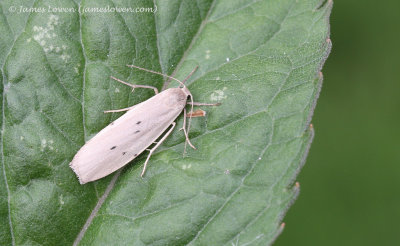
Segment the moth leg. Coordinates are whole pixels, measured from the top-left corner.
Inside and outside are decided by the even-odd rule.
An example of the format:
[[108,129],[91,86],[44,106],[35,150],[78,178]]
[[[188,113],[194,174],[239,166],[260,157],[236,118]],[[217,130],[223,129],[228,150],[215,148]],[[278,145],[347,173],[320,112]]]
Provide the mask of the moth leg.
[[153,153],[162,143],[172,132],[176,124],[175,122],[172,122],[172,126],[168,131],[157,143],[153,148],[149,150],[149,155],[148,155],[146,160],[144,164],[143,170],[142,171],[141,176],[142,178],[144,174],[150,157]]
[[105,113],[109,113],[120,112],[127,111],[135,107],[135,105],[130,107],[119,109],[113,110],[109,110],[103,112]]
[[[144,85],[136,85],[130,84],[126,82],[116,78],[112,76],[109,77],[119,82],[129,86],[133,88],[132,91],[136,88],[145,88],[152,89],[154,90],[155,94],[158,94],[158,89],[156,87]],[[103,112],[105,113],[109,113],[122,112],[127,111],[131,109],[136,106],[132,106],[130,107],[114,110],[109,110]]]
[[[188,129],[190,126],[190,121],[192,117],[204,117],[206,114],[206,112],[200,109],[193,112],[193,107],[194,105],[199,106],[218,106],[222,104],[220,103],[213,103],[215,104],[209,103],[190,102],[186,102],[191,105],[192,105],[191,110],[189,114],[186,113],[186,109],[184,107],[184,118],[183,127],[179,130],[184,130],[184,133],[186,138],[184,150],[184,154],[186,151],[186,147],[188,143],[193,149],[196,149],[190,141],[187,131],[190,129],[186,130],[186,118],[188,117],[190,118],[189,122],[189,126]],[[196,66],[195,70],[197,68]],[[195,71],[194,69],[193,72]]]
[[206,113],[205,111],[201,109],[198,109],[192,112],[187,113],[187,117],[191,118],[200,117],[205,117]]
[[144,88],[153,89],[156,95],[157,93],[158,95],[158,89],[156,87],[145,85],[134,85],[121,80],[116,78],[112,76],[110,76],[110,78],[115,80],[119,82],[128,86],[132,87],[133,88],[132,92],[135,88]]
[[191,103],[193,102],[188,102],[186,103],[191,105],[198,106],[219,106],[222,104],[220,103],[212,103],[214,104],[210,103],[205,103],[195,102]]
[[191,143],[189,138],[188,135],[186,128],[186,121],[187,115],[185,107],[183,110],[184,112],[183,126],[181,127],[183,128],[179,129],[184,131],[185,139],[186,137],[186,142],[194,149],[196,149],[194,145]]

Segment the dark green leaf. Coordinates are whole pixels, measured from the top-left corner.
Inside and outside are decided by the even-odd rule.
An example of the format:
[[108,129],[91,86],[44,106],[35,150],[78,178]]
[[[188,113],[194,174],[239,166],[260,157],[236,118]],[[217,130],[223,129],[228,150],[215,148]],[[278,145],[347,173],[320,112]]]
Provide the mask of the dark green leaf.
[[[40,1],[1,1],[0,6],[0,79],[2,83],[2,167],[0,187],[0,245],[70,245],[74,242],[83,245],[265,245],[272,243],[281,230],[281,218],[299,191],[293,182],[305,159],[313,134],[309,123],[322,82],[321,68],[330,50],[328,19],[332,3],[314,0],[246,1],[219,0],[131,1],[84,0],[80,2],[44,0]],[[153,91],[137,88],[133,94],[129,88],[110,79],[111,75],[134,84],[149,84],[160,88],[169,84],[160,76],[129,68],[125,64],[131,64],[173,75],[183,80],[195,66],[200,66],[187,83],[196,102],[222,102],[220,107],[200,107],[207,112],[206,117],[192,119],[190,136],[197,150],[188,149],[184,156],[184,136],[177,129],[151,159],[144,178],[139,178],[145,154],[133,161],[122,171],[101,180],[81,186],[68,164],[82,144],[121,114],[103,114],[104,110],[127,107],[151,97]],[[94,7],[153,8],[156,4],[157,13],[101,12],[77,12]],[[75,12],[49,12],[49,8],[73,8]],[[177,123],[182,124],[182,116]]]

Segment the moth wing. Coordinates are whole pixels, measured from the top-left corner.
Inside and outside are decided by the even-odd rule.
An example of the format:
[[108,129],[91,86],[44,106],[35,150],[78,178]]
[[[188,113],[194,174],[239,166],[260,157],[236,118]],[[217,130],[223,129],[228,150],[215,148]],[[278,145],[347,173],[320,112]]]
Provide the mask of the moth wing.
[[96,180],[108,175],[122,167],[139,155],[161,135],[181,113],[186,103],[186,96],[184,101],[174,101],[175,95],[178,91],[172,89],[168,89],[139,104],[103,129],[83,146],[77,153],[69,165],[77,175],[81,184]]

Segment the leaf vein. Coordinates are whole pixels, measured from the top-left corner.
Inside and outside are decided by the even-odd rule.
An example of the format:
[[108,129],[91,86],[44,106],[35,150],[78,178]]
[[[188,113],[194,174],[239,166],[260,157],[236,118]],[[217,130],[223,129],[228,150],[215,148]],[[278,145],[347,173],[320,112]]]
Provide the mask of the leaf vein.
[[[227,198],[226,202],[221,205],[221,206],[215,213],[199,231],[196,235],[189,243],[190,243],[196,240],[199,236],[210,223],[223,209],[228,202],[232,199],[234,195],[238,192],[247,176],[250,174],[255,167],[257,163],[257,161],[253,163],[253,164],[249,170],[244,176],[241,181],[241,182],[236,190]],[[277,96],[281,91],[281,90],[286,83],[290,75],[290,73],[289,73],[282,84],[281,85],[278,90],[272,98],[270,103],[268,104],[267,105],[265,110],[262,111],[268,111],[269,106],[271,105]],[[270,145],[272,141],[272,138],[274,134],[274,128],[272,125],[272,131],[270,136],[270,140],[267,144],[265,148],[261,151],[261,156],[263,155]],[[274,124],[274,119],[272,122],[273,126]],[[289,14],[290,10],[289,10],[287,14]]]
[[[63,89],[72,99],[76,101],[80,104],[82,103],[79,100],[79,99],[72,95],[70,91],[65,87],[63,83],[61,83],[61,79],[59,77],[55,72],[50,64],[52,64],[49,61],[47,56],[43,49],[42,49],[45,55],[44,56],[49,66],[51,73],[57,78],[56,82],[57,81]],[[36,40],[33,41],[40,45]]]
[[[4,72],[4,68],[5,64],[4,62],[1,72],[3,77],[3,81],[2,86],[3,86],[2,99],[2,119],[1,140],[1,152],[2,164],[4,180],[6,186],[7,194],[8,216],[12,245],[15,245],[15,238],[13,229],[13,225],[11,217],[11,194],[8,183],[4,157],[4,143],[5,121],[5,103],[6,91],[4,87],[5,81],[6,81],[6,77]],[[5,57],[4,61],[8,60],[7,59],[10,55],[12,50],[16,43],[17,38],[13,42],[8,51],[8,53]],[[26,28],[26,24],[25,22],[25,26]]]
[[[282,177],[277,178],[275,182],[273,183],[269,189],[268,193],[272,191],[278,184],[281,179],[288,174],[290,166],[296,161],[298,154],[300,154],[302,150],[300,147],[296,155],[294,155],[294,156],[287,166],[284,172],[281,176]],[[258,220],[270,207],[270,205],[268,205],[261,211],[250,221],[247,224],[238,234],[228,241],[232,240],[237,237],[239,241],[239,239],[240,235],[248,228]],[[269,201],[271,201],[272,197],[271,195]],[[271,202],[267,203],[270,204],[270,203]]]
[[[156,34],[156,42],[157,48],[158,60],[161,68],[161,72],[164,73],[163,67],[162,64],[161,55],[160,51],[161,53],[159,36],[158,33],[159,35],[159,28],[157,24],[157,21],[155,13],[154,15],[154,22]],[[156,0],[153,0],[153,5],[156,6]],[[164,87],[163,88],[164,90]]]
[[[207,23],[207,21],[211,13],[214,8],[216,1],[217,0],[213,0],[207,13],[204,19],[200,25],[198,30],[196,34],[194,36],[191,42],[188,47],[183,54],[182,58],[181,59],[178,63],[176,67],[176,68],[171,75],[173,78],[182,65],[189,52],[192,48],[194,44],[197,40],[201,33]],[[171,80],[166,80],[162,88],[162,90],[166,89],[168,86]],[[187,85],[191,84],[188,81],[187,80]]]
[[[214,68],[206,72],[211,72],[219,70],[220,68],[228,63],[231,63],[243,57],[253,54],[258,51],[261,47],[265,46],[271,40],[276,37],[277,33],[278,35],[282,29],[282,25],[286,20],[288,17],[288,16],[296,2],[293,2],[293,3],[289,8],[287,13],[281,22],[278,30],[272,34],[270,38],[266,40],[265,41],[264,43],[259,45],[257,48],[232,59],[228,62],[222,63]],[[206,75],[206,73],[203,73],[202,75],[196,78],[196,82],[198,80]],[[187,85],[189,85],[195,82],[195,81],[191,82],[189,82],[188,80]],[[288,59],[290,60],[289,56]]]
[[[215,22],[225,17],[236,13],[252,5],[261,1],[263,0],[255,0],[253,1],[248,3],[233,11],[229,12],[227,12],[224,14],[215,19],[212,20],[212,22]],[[275,21],[271,19],[272,21],[277,22]]]
[[[78,13],[79,15],[79,22],[80,28],[79,26],[80,43],[82,47],[82,52],[84,60],[84,66],[82,78],[82,93],[81,97],[82,117],[82,122],[84,138],[84,139],[86,143],[87,137],[86,125],[85,120],[86,122],[85,115],[85,101],[86,73],[87,64],[88,60],[86,56],[85,49],[82,37],[82,13]],[[82,3],[79,3],[79,8],[80,8]]]
[[5,15],[3,5],[4,4],[0,3],[0,8],[2,9],[2,13],[3,15],[8,28],[14,38],[14,36],[15,35],[11,27],[6,14]]
[[[219,209],[217,209],[213,216],[207,221],[195,236],[188,244],[190,244],[196,240],[205,229],[216,217],[225,207],[235,195],[242,187],[242,185],[247,177],[251,174],[255,167],[257,163],[259,157],[258,156],[250,168],[247,172],[242,178],[239,185],[238,186],[227,198],[225,202],[221,205]],[[270,139],[263,150],[261,151],[261,155],[259,156],[262,156],[269,147],[271,145],[273,134],[273,130],[270,136]]]
[[58,127],[56,123],[47,115],[42,111],[44,110],[39,110],[39,113],[43,115],[50,123],[51,126],[64,136],[65,140],[66,139],[75,146],[77,147],[81,147],[80,146],[67,136],[67,134],[62,131],[60,127]]

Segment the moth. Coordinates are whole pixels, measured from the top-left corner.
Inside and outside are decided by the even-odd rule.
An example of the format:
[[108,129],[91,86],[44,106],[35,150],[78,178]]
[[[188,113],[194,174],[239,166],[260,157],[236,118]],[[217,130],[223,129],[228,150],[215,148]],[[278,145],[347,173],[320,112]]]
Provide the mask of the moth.
[[192,71],[186,79],[182,81],[167,75],[133,65],[126,65],[130,67],[161,75],[179,82],[181,87],[175,88],[170,88],[158,93],[157,88],[151,86],[130,84],[111,76],[111,78],[133,88],[146,88],[153,89],[155,93],[154,96],[143,102],[127,108],[105,111],[105,113],[127,111],[126,113],[107,126],[85,144],[76,154],[70,164],[70,166],[77,176],[81,184],[97,180],[110,174],[124,166],[146,150],[150,145],[156,144],[150,149],[141,174],[143,176],[150,158],[153,153],[172,132],[176,124],[175,120],[183,111],[184,116],[182,129],[186,138],[185,147],[186,149],[186,143],[195,149],[188,136],[188,132],[190,127],[190,120],[187,129],[186,124],[187,113],[185,108],[187,104],[191,104],[190,117],[200,117],[205,115],[205,111],[199,110],[193,112],[193,105],[216,106],[220,104],[194,103],[192,95],[184,83],[195,71],[197,67]]

